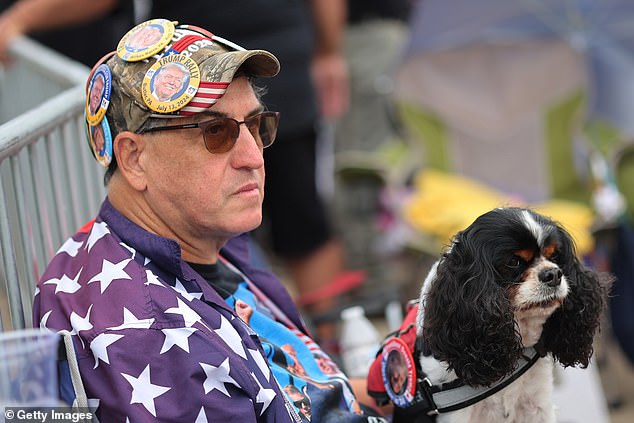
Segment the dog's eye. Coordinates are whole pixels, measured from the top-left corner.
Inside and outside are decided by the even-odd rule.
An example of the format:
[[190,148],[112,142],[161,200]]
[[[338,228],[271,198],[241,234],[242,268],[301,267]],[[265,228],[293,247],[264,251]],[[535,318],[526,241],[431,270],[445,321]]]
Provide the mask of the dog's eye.
[[516,268],[520,267],[521,263],[521,259],[517,256],[512,256],[508,261],[506,265],[507,267],[512,268]]

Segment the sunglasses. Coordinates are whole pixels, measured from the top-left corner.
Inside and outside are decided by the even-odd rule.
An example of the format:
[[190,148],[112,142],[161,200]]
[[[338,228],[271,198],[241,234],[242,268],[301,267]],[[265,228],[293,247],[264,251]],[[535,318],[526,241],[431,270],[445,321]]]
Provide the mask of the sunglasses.
[[307,398],[303,398],[301,399],[293,402],[293,404],[299,409],[301,409],[303,405],[304,406],[308,408],[310,408],[310,402]]
[[279,112],[265,111],[250,117],[242,121],[238,121],[232,118],[226,117],[220,117],[207,121],[197,123],[169,126],[154,127],[140,130],[138,134],[168,130],[199,128],[201,129],[206,149],[211,153],[224,153],[230,151],[236,143],[240,130],[240,125],[244,124],[255,139],[258,146],[262,149],[270,146],[274,141],[279,121]]

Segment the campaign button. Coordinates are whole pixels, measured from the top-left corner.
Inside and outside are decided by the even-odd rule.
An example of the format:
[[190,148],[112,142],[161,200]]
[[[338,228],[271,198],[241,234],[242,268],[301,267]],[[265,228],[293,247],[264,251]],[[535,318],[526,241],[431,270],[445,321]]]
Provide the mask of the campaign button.
[[110,68],[105,64],[101,64],[94,71],[90,80],[87,91],[86,106],[86,119],[90,125],[97,125],[104,117],[108,108],[110,99],[112,82],[112,78]]
[[86,128],[90,147],[93,155],[98,162],[104,167],[108,167],[112,160],[113,152],[113,145],[111,132],[107,118],[105,116],[98,125],[94,126],[87,124]]
[[405,408],[413,403],[416,387],[416,368],[412,354],[403,340],[395,337],[389,339],[382,349],[382,375],[387,394],[394,404],[399,407]]
[[120,41],[117,47],[117,54],[123,61],[134,62],[144,60],[162,51],[171,41],[174,34],[175,26],[173,21],[158,18],[150,20],[139,24],[126,33]]
[[183,54],[172,54],[161,58],[148,69],[142,81],[141,90],[143,101],[151,110],[161,113],[173,113],[185,107],[192,99],[198,90],[200,82],[200,72],[198,66],[194,60]]

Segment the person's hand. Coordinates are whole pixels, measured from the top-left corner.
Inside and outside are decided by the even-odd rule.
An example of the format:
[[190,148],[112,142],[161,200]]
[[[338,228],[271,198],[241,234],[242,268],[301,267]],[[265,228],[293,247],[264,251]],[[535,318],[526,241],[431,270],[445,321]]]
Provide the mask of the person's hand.
[[9,63],[10,59],[8,51],[10,42],[17,37],[24,34],[24,30],[21,24],[6,13],[0,14],[0,63]]
[[314,56],[312,64],[312,74],[318,100],[320,111],[323,118],[330,120],[340,117],[349,108],[349,86],[347,65],[345,59],[341,53],[321,53]]
[[248,325],[250,324],[250,320],[252,316],[253,312],[253,310],[250,305],[245,302],[241,300],[237,300],[235,304],[235,306],[236,314]]

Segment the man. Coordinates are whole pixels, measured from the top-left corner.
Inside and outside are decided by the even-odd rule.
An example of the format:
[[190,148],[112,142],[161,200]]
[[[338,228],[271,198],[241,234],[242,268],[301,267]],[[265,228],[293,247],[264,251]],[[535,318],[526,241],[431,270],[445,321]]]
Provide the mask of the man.
[[[363,388],[339,374],[335,377],[322,373],[314,357],[324,355],[309,335],[284,286],[271,274],[250,265],[245,234],[261,223],[264,180],[263,148],[273,143],[279,115],[264,110],[251,78],[275,76],[280,66],[274,55],[262,50],[242,51],[209,37],[208,32],[182,24],[174,29],[174,41],[156,56],[126,62],[116,54],[104,60],[112,74],[112,93],[106,116],[113,139],[113,157],[106,174],[108,193],[97,218],[68,240],[53,258],[40,280],[34,306],[34,324],[54,330],[68,330],[74,335],[80,371],[88,397],[98,401],[97,417],[103,422],[207,421],[260,422],[300,422],[299,409],[280,387],[300,378],[282,364],[291,359],[281,347],[291,345],[307,374],[304,383],[311,398],[312,421],[369,421],[359,410],[350,384]],[[144,103],[141,85],[149,69],[168,51],[200,77],[198,92],[181,109],[163,114]],[[209,86],[216,87],[211,98]]]
[[387,373],[391,387],[394,393],[401,396],[405,391],[407,384],[407,380],[408,374],[407,365],[403,357],[398,351],[394,350],[388,354],[387,363]]
[[288,394],[294,405],[299,408],[300,417],[302,418],[302,422],[311,422],[311,405],[310,399],[306,394],[299,390],[294,384],[289,384],[284,387],[284,392]]
[[[197,21],[200,26],[213,28],[215,33],[247,47],[256,46],[273,52],[284,65],[284,73],[272,81],[263,102],[285,115],[284,122],[278,134],[278,142],[265,152],[268,174],[268,187],[264,206],[267,223],[258,231],[265,230],[265,239],[277,258],[281,258],[296,291],[298,300],[315,325],[317,336],[335,353],[338,349],[332,318],[338,316],[334,292],[349,291],[363,282],[363,273],[346,271],[343,246],[331,221],[327,206],[319,193],[316,176],[318,172],[317,153],[319,149],[318,134],[321,120],[331,120],[344,113],[348,103],[348,77],[342,49],[343,30],[345,25],[345,0],[279,0],[212,3],[204,0],[181,2],[162,0],[128,2],[117,0],[19,0],[0,15],[0,61],[6,56],[6,46],[17,35],[84,23],[117,9],[129,9],[133,3],[136,9],[128,15],[175,19],[181,22]],[[94,42],[100,42],[114,31],[100,31]],[[136,6],[151,3],[149,11]],[[294,207],[288,207],[288,197],[294,198]],[[89,51],[94,43],[82,43]],[[249,11],[249,19],[244,18],[244,10]]]
[[105,84],[104,77],[99,73],[95,78],[93,83],[89,91],[89,108],[88,112],[92,115],[95,115],[97,111],[101,104],[102,96],[103,98]]
[[126,43],[126,47],[133,51],[137,51],[145,49],[151,46],[160,40],[163,35],[159,26],[151,25],[138,29],[134,34],[132,34]]
[[187,76],[187,70],[176,63],[170,63],[161,67],[156,74],[154,78],[154,89],[151,94],[158,100],[162,102],[167,102],[176,99],[182,88]]

